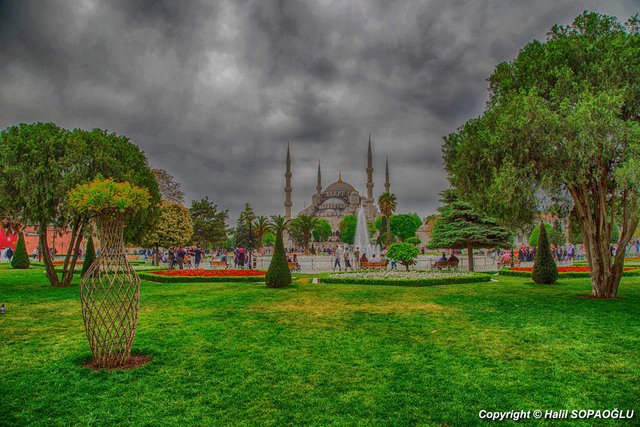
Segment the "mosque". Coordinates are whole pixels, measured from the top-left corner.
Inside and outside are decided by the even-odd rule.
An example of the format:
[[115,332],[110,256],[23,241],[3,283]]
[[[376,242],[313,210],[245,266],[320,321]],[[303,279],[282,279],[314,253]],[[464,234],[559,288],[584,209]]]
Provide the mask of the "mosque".
[[[366,173],[367,177],[366,187],[367,191],[366,197],[360,194],[356,188],[343,180],[340,172],[337,182],[332,183],[323,190],[319,163],[318,167],[316,191],[312,196],[310,205],[298,213],[298,215],[310,215],[325,219],[332,225],[332,237],[339,237],[339,225],[344,216],[352,214],[356,216],[360,207],[364,208],[368,221],[374,221],[379,214],[373,194],[373,161],[371,143],[371,137],[369,136]],[[292,176],[290,151],[287,147],[285,179],[285,200],[284,205],[286,219],[292,219],[291,211],[292,205],[291,197],[292,191],[291,180]],[[385,193],[390,191],[388,160],[387,158],[385,170]]]

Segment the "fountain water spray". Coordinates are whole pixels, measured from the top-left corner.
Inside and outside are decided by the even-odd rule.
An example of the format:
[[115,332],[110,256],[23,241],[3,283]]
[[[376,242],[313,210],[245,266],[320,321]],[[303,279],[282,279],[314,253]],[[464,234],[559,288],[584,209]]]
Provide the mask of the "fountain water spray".
[[368,226],[364,208],[360,207],[358,213],[355,237],[354,242],[354,246],[359,249],[361,255],[365,254],[370,261],[373,254],[378,259],[380,259],[380,252],[381,254],[380,246],[371,244],[369,236]]

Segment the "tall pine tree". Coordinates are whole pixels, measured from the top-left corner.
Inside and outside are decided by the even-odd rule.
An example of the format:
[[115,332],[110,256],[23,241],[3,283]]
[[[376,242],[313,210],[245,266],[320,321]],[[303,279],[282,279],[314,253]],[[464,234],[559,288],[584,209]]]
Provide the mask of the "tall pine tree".
[[449,189],[440,193],[443,205],[438,209],[440,216],[434,226],[428,246],[433,249],[467,249],[469,268],[470,272],[474,270],[473,257],[473,249],[482,248],[511,247],[512,241],[511,233],[505,228],[501,226],[493,219],[485,216],[460,199],[454,189]]

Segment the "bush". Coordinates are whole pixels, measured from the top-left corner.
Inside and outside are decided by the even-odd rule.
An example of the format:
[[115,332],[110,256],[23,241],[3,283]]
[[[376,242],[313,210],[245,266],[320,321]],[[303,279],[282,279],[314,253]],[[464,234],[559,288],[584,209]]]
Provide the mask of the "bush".
[[417,258],[419,252],[416,247],[409,243],[393,243],[389,248],[386,255],[389,259],[398,261],[401,264],[408,270],[410,265],[414,265],[416,262],[415,258]]
[[12,268],[17,269],[28,269],[30,265],[30,261],[27,252],[23,233],[20,233],[18,239],[15,252],[12,258],[11,263]]
[[290,285],[292,281],[291,274],[287,261],[283,241],[282,232],[279,232],[276,237],[274,252],[269,268],[266,275],[266,285],[270,288],[282,288]]
[[551,253],[547,235],[547,229],[541,224],[540,229],[539,244],[537,250],[535,262],[531,276],[534,282],[538,284],[551,284],[555,283],[558,277],[558,270]]
[[92,237],[89,237],[86,244],[85,255],[81,272],[81,277],[83,277],[95,260],[96,254],[94,246]]

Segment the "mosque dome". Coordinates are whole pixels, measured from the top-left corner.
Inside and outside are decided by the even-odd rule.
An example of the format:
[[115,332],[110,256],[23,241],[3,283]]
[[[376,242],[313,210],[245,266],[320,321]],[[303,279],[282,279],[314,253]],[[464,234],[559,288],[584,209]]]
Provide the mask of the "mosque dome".
[[350,184],[343,181],[340,173],[338,181],[331,184],[323,191],[328,194],[337,193],[344,193],[344,195],[348,195],[353,192],[357,192],[355,188]]

